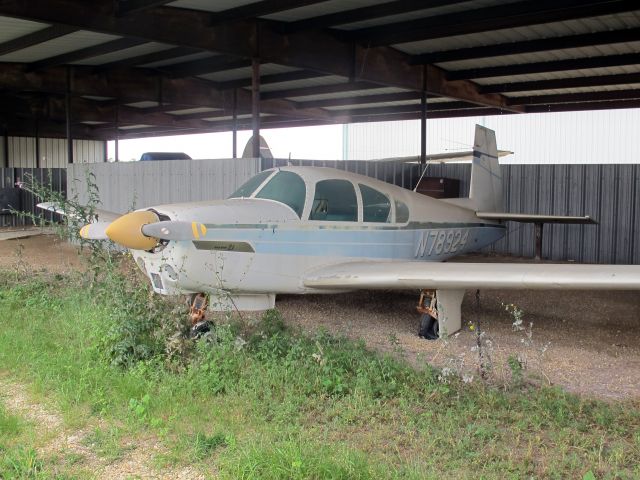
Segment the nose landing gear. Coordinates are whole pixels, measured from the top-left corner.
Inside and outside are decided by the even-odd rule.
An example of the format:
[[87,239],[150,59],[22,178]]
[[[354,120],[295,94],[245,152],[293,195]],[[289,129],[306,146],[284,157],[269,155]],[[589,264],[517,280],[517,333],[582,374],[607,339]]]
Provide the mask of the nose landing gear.
[[206,320],[206,311],[208,304],[208,298],[204,293],[199,293],[192,296],[189,316],[191,323],[190,338],[198,338],[211,330],[212,322]]

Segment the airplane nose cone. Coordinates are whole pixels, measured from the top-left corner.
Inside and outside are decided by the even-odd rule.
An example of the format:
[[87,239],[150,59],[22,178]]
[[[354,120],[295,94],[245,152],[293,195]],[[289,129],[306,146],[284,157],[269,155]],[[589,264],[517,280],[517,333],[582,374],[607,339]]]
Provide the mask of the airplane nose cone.
[[142,232],[142,226],[148,224],[154,223],[160,221],[156,213],[149,211],[137,211],[126,214],[112,222],[105,230],[106,236],[114,242],[119,244],[127,248],[137,250],[150,250],[157,245],[158,239],[146,236]]

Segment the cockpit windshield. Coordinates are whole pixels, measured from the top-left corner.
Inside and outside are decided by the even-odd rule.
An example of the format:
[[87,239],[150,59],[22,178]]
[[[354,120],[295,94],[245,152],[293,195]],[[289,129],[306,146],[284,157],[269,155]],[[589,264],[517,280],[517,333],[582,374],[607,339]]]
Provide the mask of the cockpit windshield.
[[250,197],[253,193],[273,172],[272,170],[268,170],[259,173],[250,179],[246,182],[232,194],[227,198],[243,198]]
[[293,209],[300,218],[304,208],[306,194],[306,189],[304,180],[298,175],[292,172],[286,171],[280,171],[256,194],[255,198],[271,199],[287,205]]

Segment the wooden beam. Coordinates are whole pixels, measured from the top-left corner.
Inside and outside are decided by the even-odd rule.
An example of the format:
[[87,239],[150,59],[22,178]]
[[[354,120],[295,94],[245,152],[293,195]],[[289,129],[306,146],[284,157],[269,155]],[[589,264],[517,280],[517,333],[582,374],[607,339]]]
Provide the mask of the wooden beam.
[[524,1],[469,10],[366,28],[350,32],[349,37],[357,41],[372,46],[396,44],[490,31],[527,26],[627,12],[639,9],[637,0],[604,1],[600,0],[527,0]]
[[617,30],[547,38],[524,41],[502,43],[498,44],[441,51],[412,56],[409,63],[415,64],[436,63],[494,57],[557,50],[630,42],[637,41],[640,36],[640,28],[631,28],[623,30]]
[[53,25],[23,36],[7,41],[0,43],[0,55],[5,55],[17,51],[67,35],[79,30],[77,28],[61,25]]
[[39,70],[55,66],[69,64],[69,63],[129,48],[143,44],[148,42],[143,40],[128,38],[122,38],[93,46],[79,49],[66,53],[47,58],[30,64],[30,70]]
[[640,64],[640,53],[632,53],[630,54],[610,55],[550,61],[527,63],[470,69],[452,71],[448,71],[446,75],[449,80],[460,80],[522,75],[530,74],[577,70]]
[[[159,8],[122,17],[114,17],[112,0],[96,0],[92,5],[93,15],[85,15],[84,3],[79,0],[1,0],[0,5],[0,15],[11,16],[68,25],[88,30],[147,39],[153,41],[196,48],[220,53],[248,58],[258,55],[263,63],[271,62],[341,76],[355,80],[420,91],[422,87],[423,68],[408,64],[409,56],[393,49],[354,45],[325,32],[280,33],[269,23],[252,21],[224,22],[211,27],[211,13],[175,8]],[[509,107],[501,95],[482,95],[472,82],[448,82],[442,69],[430,66],[427,71],[430,93],[504,109]]]

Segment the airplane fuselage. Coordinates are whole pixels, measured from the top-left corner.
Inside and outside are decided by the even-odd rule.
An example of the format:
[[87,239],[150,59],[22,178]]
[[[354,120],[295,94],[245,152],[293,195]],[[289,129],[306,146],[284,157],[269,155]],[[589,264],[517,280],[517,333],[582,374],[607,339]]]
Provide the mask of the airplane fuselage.
[[[268,302],[278,293],[332,293],[326,290],[317,290],[305,286],[304,278],[318,268],[354,261],[398,261],[439,262],[458,255],[483,248],[503,236],[506,229],[501,224],[479,220],[473,211],[363,176],[335,170],[299,167],[283,169],[300,175],[307,185],[304,205],[297,214],[291,207],[278,201],[252,196],[221,201],[157,206],[153,210],[174,220],[199,222],[205,225],[206,233],[190,241],[172,241],[152,252],[133,250],[134,258],[150,279],[155,291],[162,294],[176,294],[206,292],[217,294],[223,292],[237,297],[245,295],[270,295]],[[314,197],[314,182],[333,178],[351,183],[357,193],[357,215],[353,221],[319,219],[311,210],[324,207]],[[363,185],[384,194],[388,200],[381,205],[368,206]],[[388,212],[385,221],[365,221],[368,207]]]

